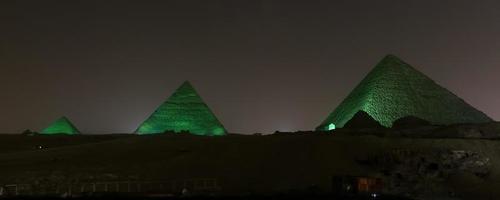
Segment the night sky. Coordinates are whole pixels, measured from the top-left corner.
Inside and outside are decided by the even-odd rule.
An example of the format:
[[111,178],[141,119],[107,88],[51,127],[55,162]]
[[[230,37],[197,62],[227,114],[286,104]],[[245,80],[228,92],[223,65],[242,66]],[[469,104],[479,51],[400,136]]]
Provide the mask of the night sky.
[[132,132],[146,118],[185,80],[189,80],[220,120],[230,132],[243,133],[306,130],[314,129],[342,100],[384,55],[395,54],[495,120],[500,120],[500,1],[421,0],[415,1],[392,0],[338,1],[329,0],[279,1],[264,0],[240,1],[192,0],[166,1],[41,1],[1,0],[0,6],[0,132],[19,132],[28,128],[39,130],[61,115],[67,115],[81,131],[87,133],[101,133]]

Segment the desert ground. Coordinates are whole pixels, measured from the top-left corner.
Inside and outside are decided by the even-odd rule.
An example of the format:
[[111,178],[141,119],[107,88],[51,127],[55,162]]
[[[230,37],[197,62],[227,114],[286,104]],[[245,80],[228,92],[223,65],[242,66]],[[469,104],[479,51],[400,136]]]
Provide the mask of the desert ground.
[[330,133],[301,132],[293,133],[280,133],[269,135],[242,135],[232,134],[216,137],[207,137],[184,134],[138,135],[126,134],[65,136],[61,135],[50,136],[38,135],[33,136],[5,134],[0,136],[0,184],[11,184],[56,183],[86,181],[163,180],[181,180],[207,178],[216,179],[220,194],[267,194],[314,189],[320,192],[328,192],[332,189],[331,177],[336,176],[356,176],[379,177],[384,179],[384,192],[413,197],[426,196],[447,196],[458,199],[485,199],[500,196],[500,140],[490,139],[452,138],[422,138],[388,137],[346,134],[346,130]]

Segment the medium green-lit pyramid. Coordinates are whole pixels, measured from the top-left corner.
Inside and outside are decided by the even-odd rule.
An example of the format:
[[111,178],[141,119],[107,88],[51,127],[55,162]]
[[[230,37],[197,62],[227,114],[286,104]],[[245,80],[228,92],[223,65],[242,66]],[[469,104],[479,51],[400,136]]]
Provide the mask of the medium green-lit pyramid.
[[78,134],[80,133],[76,127],[69,121],[69,119],[63,116],[52,123],[46,128],[41,131],[41,134],[67,134],[69,135]]
[[151,116],[142,123],[136,131],[137,134],[151,134],[169,132],[169,131],[176,132],[186,131],[196,135],[209,135],[207,136],[223,135],[227,133],[224,127],[197,93],[190,83],[186,81],[161,105],[154,112]]
[[342,127],[360,110],[364,111],[386,127],[390,127],[394,121],[402,117],[411,116],[423,119],[435,124],[476,123],[488,122],[493,121],[488,116],[468,104],[463,100],[439,85],[422,73],[393,55],[388,55],[379,62],[375,67],[322,123],[317,128],[317,130],[330,130],[336,127]]

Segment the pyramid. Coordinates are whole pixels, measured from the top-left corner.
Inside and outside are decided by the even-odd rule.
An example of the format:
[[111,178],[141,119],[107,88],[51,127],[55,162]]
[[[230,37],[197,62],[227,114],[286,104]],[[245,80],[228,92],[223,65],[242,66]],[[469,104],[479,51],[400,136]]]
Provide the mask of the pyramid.
[[78,134],[80,133],[78,129],[69,121],[69,119],[63,116],[52,123],[46,128],[41,131],[41,134],[67,134],[69,135]]
[[476,123],[488,122],[493,121],[488,116],[474,108],[448,90],[442,87],[425,75],[393,55],[388,55],[379,62],[375,67],[356,87],[343,101],[317,128],[317,130],[328,130],[332,127],[343,127],[345,123],[351,119],[359,110],[364,111],[384,126],[390,127],[394,121],[402,117],[411,116],[417,117],[435,124]]
[[197,93],[190,83],[186,81],[162,104],[155,110],[153,114],[140,125],[136,131],[137,134],[149,134],[162,133],[170,131],[176,132],[187,131],[196,135],[207,135],[211,136],[218,135],[223,135],[227,132],[223,126]]
[[363,111],[358,111],[350,120],[345,123],[343,127],[346,128],[355,128],[353,129],[362,128],[382,128],[382,125],[377,121],[370,116],[370,115]]

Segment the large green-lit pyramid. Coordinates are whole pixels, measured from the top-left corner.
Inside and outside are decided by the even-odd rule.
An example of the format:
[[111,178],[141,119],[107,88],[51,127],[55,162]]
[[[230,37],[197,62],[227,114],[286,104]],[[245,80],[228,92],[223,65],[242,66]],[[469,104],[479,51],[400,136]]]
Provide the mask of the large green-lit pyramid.
[[317,128],[317,130],[330,130],[336,127],[342,127],[360,110],[364,111],[385,126],[390,127],[394,121],[402,117],[411,116],[417,117],[428,121],[435,124],[476,123],[488,122],[493,121],[488,116],[469,105],[463,100],[439,85],[422,73],[393,55],[388,55],[379,62],[376,66],[357,86],[348,96]]
[[69,119],[63,116],[52,123],[46,128],[41,131],[41,134],[66,134],[71,135],[80,133],[78,129],[69,121]]
[[154,112],[151,116],[142,123],[136,131],[137,134],[149,134],[162,133],[170,131],[176,132],[187,131],[193,134],[213,136],[226,134],[226,131],[224,127],[197,93],[190,83],[186,81],[161,105]]

